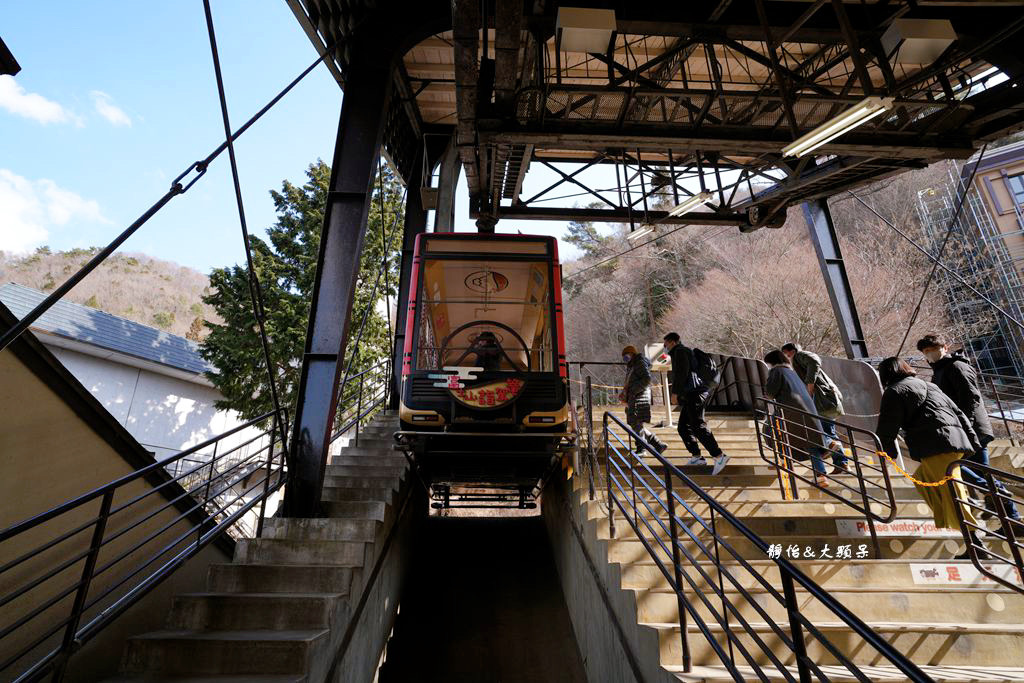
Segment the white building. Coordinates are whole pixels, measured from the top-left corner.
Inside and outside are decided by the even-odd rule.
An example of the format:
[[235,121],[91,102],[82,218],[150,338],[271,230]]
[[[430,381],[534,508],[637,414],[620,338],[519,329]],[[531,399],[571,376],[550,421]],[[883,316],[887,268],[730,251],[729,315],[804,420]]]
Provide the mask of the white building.
[[[223,398],[203,373],[213,369],[199,355],[197,344],[187,339],[82,305],[60,300],[29,327],[47,348],[143,446],[161,460],[225,432],[241,423],[235,412],[215,410],[214,402]],[[44,293],[21,285],[11,283],[0,286],[0,301],[20,319],[46,297]],[[256,433],[247,429],[230,439],[232,444],[240,443]],[[217,448],[231,447],[223,441]]]

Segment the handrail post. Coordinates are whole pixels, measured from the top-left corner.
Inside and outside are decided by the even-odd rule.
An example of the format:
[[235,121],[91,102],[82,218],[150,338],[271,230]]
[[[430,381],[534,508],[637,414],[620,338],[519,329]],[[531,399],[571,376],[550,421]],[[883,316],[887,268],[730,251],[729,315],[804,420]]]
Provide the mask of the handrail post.
[[671,472],[670,466],[665,465],[665,479],[664,484],[666,493],[670,527],[670,541],[672,545],[672,556],[677,607],[679,614],[680,633],[682,650],[682,660],[684,672],[688,674],[691,670],[691,655],[688,643],[687,625],[688,621],[683,591],[681,564],[679,546],[679,539]]
[[802,626],[797,616],[799,612],[795,589],[792,577],[787,569],[779,565],[780,574],[785,600],[785,604],[789,618],[791,633],[799,676],[801,683],[811,683],[811,673],[807,665],[807,656],[806,645]]
[[610,538],[615,539],[614,508],[614,501],[612,485],[612,476],[610,466],[610,461],[611,457],[610,453],[608,433],[609,428],[608,421],[608,416],[606,412],[603,419],[603,442],[606,468],[605,475],[607,491],[606,497],[609,519],[609,530]]
[[356,430],[355,445],[358,449],[359,446],[360,425],[362,410],[363,389],[364,375],[360,375],[359,380],[359,385],[357,397],[357,409],[355,419],[355,428]]
[[588,433],[588,440],[587,444],[588,454],[589,490],[590,501],[595,500],[595,471],[596,461],[593,444],[594,440],[593,417],[592,379],[588,376],[586,379],[585,394],[585,399],[586,421]]
[[271,431],[269,432],[270,440],[268,446],[268,450],[265,479],[263,485],[262,497],[258,516],[255,537],[261,539],[263,529],[266,506],[269,490],[270,480],[274,455],[274,447],[276,440],[276,432],[278,425],[279,416],[276,412],[273,419]]
[[664,371],[660,372],[662,379],[662,388],[665,416],[664,426],[670,428],[674,426],[672,416],[671,392],[668,380],[668,373]]
[[987,379],[998,409],[1005,428],[1007,431],[1007,436],[1013,446],[1016,446],[1017,444],[1012,431],[1001,402],[998,391],[993,380],[990,376]]
[[998,519],[1006,539],[1007,544],[1013,556],[1019,576],[1024,569],[1024,561],[1016,541],[1016,534],[1005,507],[1005,503],[1000,494],[994,478],[991,469],[985,469],[985,476],[989,494],[995,505]]
[[847,430],[851,445],[851,454],[856,470],[857,480],[861,495],[862,502],[875,553],[876,559],[881,559],[880,545],[877,534],[874,517],[867,494],[858,448],[853,435],[852,430],[848,426]]
[[115,489],[111,488],[104,493],[101,501],[100,510],[94,528],[89,551],[85,558],[81,576],[75,596],[69,621],[65,628],[58,660],[54,668],[53,676],[51,680],[56,683],[62,680],[70,657],[75,648],[76,634],[84,611],[89,589],[102,543],[112,504]]
[[[209,496],[212,480],[213,472],[217,456],[217,450],[221,441],[214,442],[214,450],[210,460],[208,475],[203,497],[202,513],[208,514]],[[205,521],[200,522],[197,528],[197,538],[196,543],[198,545],[202,538],[203,532],[203,525]]]

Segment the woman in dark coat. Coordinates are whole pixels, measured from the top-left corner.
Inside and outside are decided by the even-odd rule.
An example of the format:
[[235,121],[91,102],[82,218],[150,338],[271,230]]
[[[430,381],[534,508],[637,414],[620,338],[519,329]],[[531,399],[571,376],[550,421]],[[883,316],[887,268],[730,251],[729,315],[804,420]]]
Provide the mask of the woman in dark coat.
[[828,488],[828,480],[825,474],[825,464],[822,456],[826,450],[824,444],[830,441],[825,436],[812,399],[806,386],[789,364],[785,356],[781,351],[776,350],[767,354],[763,361],[771,367],[764,389],[765,395],[772,400],[796,410],[781,409],[786,441],[797,459],[810,458],[818,487]]
[[[883,389],[876,432],[886,453],[895,460],[898,453],[894,439],[902,428],[910,457],[921,464],[913,475],[922,482],[938,482],[944,478],[951,463],[980,449],[981,445],[968,417],[935,385],[917,378],[916,373],[906,362],[893,356],[882,361],[878,369]],[[956,505],[947,486],[925,487],[915,484],[921,496],[932,510],[936,527],[959,529]],[[960,465],[955,465],[951,471],[958,500],[968,500],[968,491],[961,481]],[[978,522],[969,506],[960,506],[965,521],[977,526]],[[976,532],[971,530],[972,542],[977,546],[984,547]],[[965,553],[955,559],[965,559],[970,556]]]

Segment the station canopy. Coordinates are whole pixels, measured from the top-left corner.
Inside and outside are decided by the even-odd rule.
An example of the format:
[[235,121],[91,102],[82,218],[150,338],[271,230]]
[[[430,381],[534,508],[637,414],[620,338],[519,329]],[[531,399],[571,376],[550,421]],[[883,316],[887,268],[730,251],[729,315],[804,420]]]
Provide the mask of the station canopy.
[[[385,150],[406,178],[420,145],[433,136],[452,138],[468,182],[471,215],[490,218],[734,224],[746,229],[781,224],[790,205],[831,195],[945,158],[967,158],[982,144],[1021,129],[1024,116],[1024,2],[921,0],[635,0],[628,2],[571,2],[487,0],[417,1],[291,0],[290,4],[317,49],[334,46],[331,69],[343,89],[370,31],[394,30],[377,38],[402,46],[394,61],[393,92],[384,139]],[[553,180],[544,192],[524,192],[524,177],[537,169]],[[673,215],[671,209],[697,195],[699,208]]]

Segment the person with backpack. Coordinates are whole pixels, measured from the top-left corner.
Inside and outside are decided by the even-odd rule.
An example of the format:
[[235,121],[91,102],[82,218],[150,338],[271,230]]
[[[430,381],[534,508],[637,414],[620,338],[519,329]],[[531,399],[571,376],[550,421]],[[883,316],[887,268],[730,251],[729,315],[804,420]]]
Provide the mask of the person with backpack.
[[[927,334],[917,342],[917,349],[922,352],[933,370],[932,383],[945,393],[969,419],[982,447],[965,458],[984,466],[989,466],[989,454],[987,446],[995,438],[984,399],[980,390],[977,373],[962,349],[951,354],[947,343],[940,335]],[[1002,499],[1008,517],[1020,521],[1020,514],[1004,484],[996,478],[994,484]],[[987,490],[987,480],[969,467],[961,467],[962,477],[974,492]],[[984,518],[994,513],[995,501],[986,493],[984,503],[988,512],[981,512]]]
[[828,419],[841,417],[844,413],[842,401],[843,397],[838,387],[822,368],[821,358],[816,354],[802,350],[799,344],[790,341],[781,347],[781,351],[788,361],[790,366],[804,384],[813,400],[815,410],[820,418],[822,431],[828,439],[828,448],[832,453],[833,469],[830,475],[848,474],[847,459],[843,450],[843,444],[837,433],[835,421]]
[[[967,487],[962,483],[963,466],[950,464],[981,449],[981,445],[968,417],[935,384],[921,380],[907,362],[896,357],[883,359],[877,371],[883,388],[876,433],[885,452],[894,460],[899,456],[895,438],[902,429],[910,458],[920,463],[913,476],[925,484],[943,481],[948,469],[954,480],[952,484],[959,501],[968,501]],[[947,486],[922,486],[915,481],[915,487],[931,509],[936,528],[960,529],[956,503]],[[970,526],[969,536],[980,557],[985,558],[989,555],[976,529],[981,526],[969,505],[960,504],[960,513]],[[953,559],[967,559],[971,556],[966,551]]]
[[704,413],[705,405],[717,380],[718,372],[713,360],[709,355],[698,349],[692,349],[684,346],[678,333],[672,332],[664,336],[665,347],[672,364],[672,380],[671,391],[679,408],[678,432],[691,457],[686,465],[707,465],[706,459],[701,455],[701,444],[707,450],[713,461],[712,475],[720,474],[730,457],[724,454],[706,423]]
[[783,448],[787,448],[794,459],[802,461],[810,459],[818,488],[829,488],[829,483],[823,456],[826,450],[824,444],[832,441],[831,437],[827,436],[817,413],[814,402],[803,380],[790,364],[783,351],[773,350],[764,356],[763,360],[771,369],[764,385],[764,395],[779,405],[775,417],[780,420],[778,441]]
[[634,346],[628,345],[622,351],[622,359],[628,369],[619,398],[627,404],[626,413],[626,421],[630,428],[642,438],[660,454],[668,448],[668,444],[662,441],[652,432],[646,429],[644,424],[651,421],[651,403],[652,399],[651,384],[651,362],[646,356],[638,352]]

